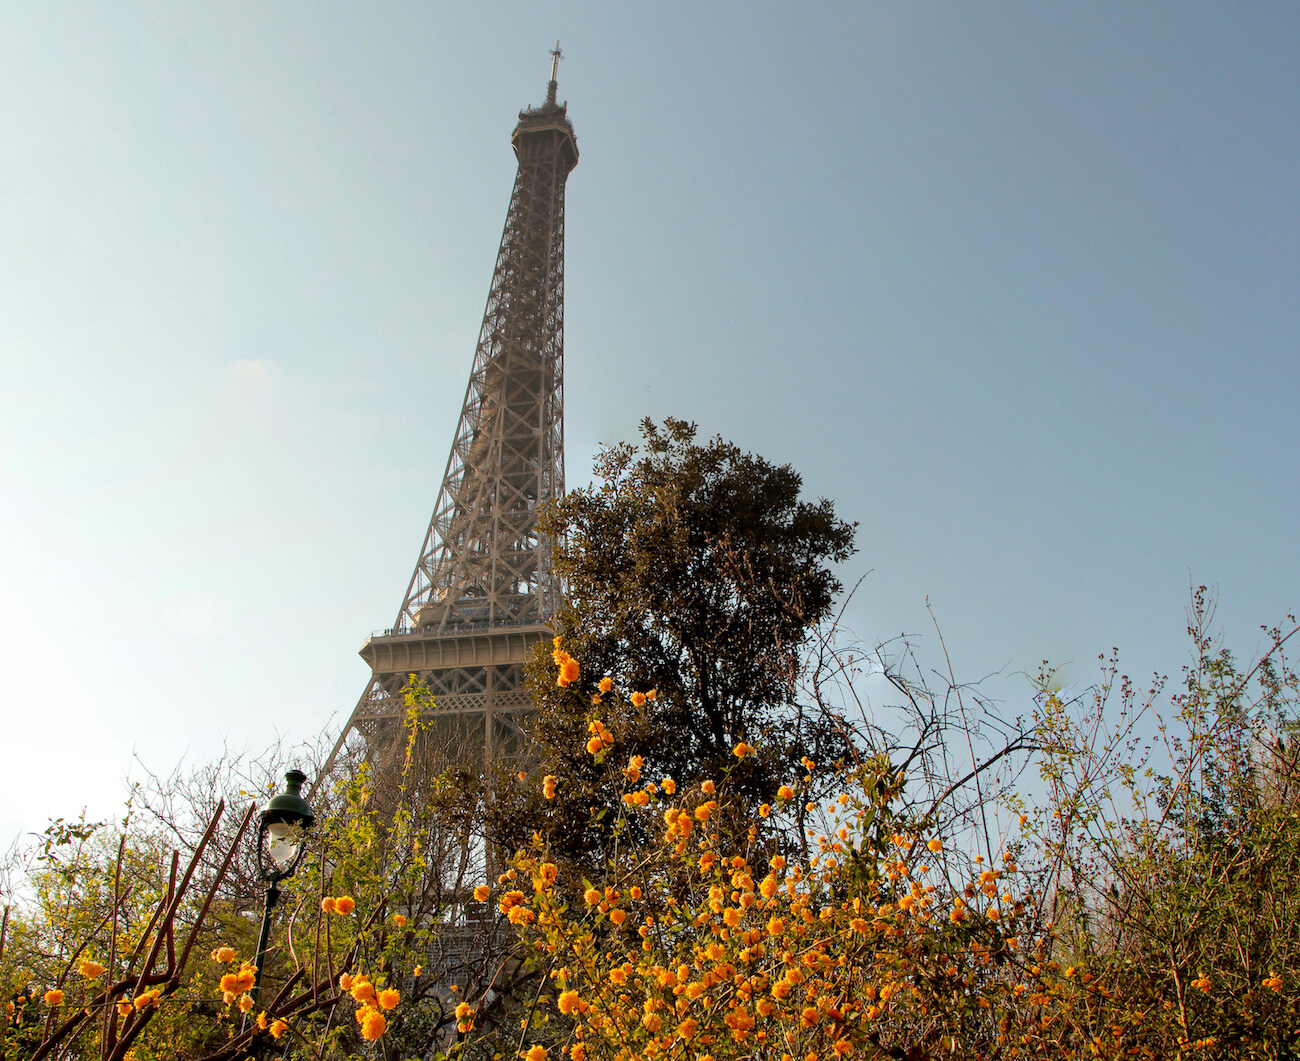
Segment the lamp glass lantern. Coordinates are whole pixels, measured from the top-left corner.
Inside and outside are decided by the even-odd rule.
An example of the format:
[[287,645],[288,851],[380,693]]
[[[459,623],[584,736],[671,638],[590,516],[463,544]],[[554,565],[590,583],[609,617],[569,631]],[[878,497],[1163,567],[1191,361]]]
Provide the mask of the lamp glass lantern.
[[274,883],[294,874],[306,850],[306,833],[315,820],[313,811],[301,794],[301,787],[307,776],[296,769],[285,774],[285,791],[273,796],[259,815],[257,850],[258,873],[262,880]]

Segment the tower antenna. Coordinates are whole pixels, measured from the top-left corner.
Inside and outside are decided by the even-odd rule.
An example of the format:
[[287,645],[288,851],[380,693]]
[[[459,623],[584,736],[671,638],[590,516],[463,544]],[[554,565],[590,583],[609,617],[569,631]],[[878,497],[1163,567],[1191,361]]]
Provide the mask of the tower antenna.
[[557,39],[555,47],[550,53],[552,57],[552,70],[547,92],[547,105],[557,105],[557,85],[558,63],[563,57],[560,47],[560,43]]

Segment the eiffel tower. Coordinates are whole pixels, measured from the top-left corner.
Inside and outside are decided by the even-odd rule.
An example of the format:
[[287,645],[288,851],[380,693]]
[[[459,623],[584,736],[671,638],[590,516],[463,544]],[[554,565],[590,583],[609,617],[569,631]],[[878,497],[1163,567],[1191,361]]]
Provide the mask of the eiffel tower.
[[373,673],[322,774],[327,772],[350,739],[363,738],[367,756],[381,768],[404,746],[406,706],[402,691],[412,673],[432,692],[436,705],[429,719],[432,741],[473,772],[520,747],[520,717],[531,709],[522,667],[535,644],[553,636],[548,624],[560,605],[560,587],[551,565],[550,544],[535,528],[535,506],[563,494],[563,306],[565,181],[579,158],[566,104],[556,103],[559,48],[556,44],[545,103],[523,110],[511,137],[518,167],[467,390],[441,487],[420,554],[393,626],[368,638],[360,652]]

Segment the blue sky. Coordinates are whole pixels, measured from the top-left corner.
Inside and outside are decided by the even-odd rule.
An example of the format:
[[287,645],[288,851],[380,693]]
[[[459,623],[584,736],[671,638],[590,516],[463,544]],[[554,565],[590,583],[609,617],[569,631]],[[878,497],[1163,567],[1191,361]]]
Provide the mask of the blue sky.
[[929,630],[928,597],[963,678],[999,671],[992,685],[1016,713],[1030,693],[1019,673],[1049,658],[1086,682],[1097,655],[1119,645],[1127,670],[1178,672],[1189,584],[1217,584],[1226,642],[1247,653],[1297,600],[1297,303],[1300,8],[1284,3],[851,4],[70,4],[13,6],[0,49],[0,543],[0,700],[10,738],[0,798],[0,842],[55,815],[113,812],[134,754],[161,771],[180,757],[309,736],[346,718],[367,677],[355,650],[395,615],[428,520],[465,386],[513,174],[509,135],[520,107],[542,100],[554,39],[565,49],[559,82],[583,153],[567,197],[566,422],[570,486],[585,481],[597,444],[631,437],[641,416],[679,416],[796,469],[861,529],[847,581],[866,575],[847,617],[866,640]]

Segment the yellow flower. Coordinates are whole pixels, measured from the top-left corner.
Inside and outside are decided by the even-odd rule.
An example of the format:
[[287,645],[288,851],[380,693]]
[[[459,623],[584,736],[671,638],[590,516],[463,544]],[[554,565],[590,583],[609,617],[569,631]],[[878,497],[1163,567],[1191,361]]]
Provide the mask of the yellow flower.
[[636,691],[631,694],[630,699],[633,705],[634,706],[639,708],[645,704],[647,698],[644,692]]
[[554,775],[546,775],[543,780],[543,794],[546,799],[554,799],[556,795],[558,780]]
[[661,780],[660,784],[665,794],[672,796],[675,792],[676,786],[674,779],[668,777]]
[[350,992],[355,982],[354,978],[349,973],[343,973],[339,979],[339,986],[341,990]]
[[407,923],[407,918],[401,914],[395,914],[393,917],[393,921],[398,928],[403,928]]
[[340,915],[345,916],[351,913],[355,907],[355,900],[348,896],[340,896],[336,898],[334,906],[334,912]]
[[617,926],[621,926],[626,919],[626,913],[623,909],[616,908],[610,912],[609,917],[612,922]]
[[709,801],[696,807],[694,814],[697,820],[704,822],[709,820],[717,805],[716,801]]
[[327,913],[332,913],[335,909],[335,898],[328,896],[321,898],[320,905],[320,911]]
[[603,749],[603,741],[598,737],[591,737],[587,743],[586,747],[589,754],[596,755]]
[[52,989],[45,992],[43,997],[46,1005],[52,1007],[56,1007],[62,1005],[64,998],[64,991],[57,989]]
[[698,1030],[699,1025],[697,1020],[688,1017],[677,1026],[677,1033],[682,1039],[687,1040],[694,1038]]
[[391,1010],[395,1008],[400,1001],[400,994],[397,989],[389,988],[378,992],[377,999],[380,1008],[384,1010]]
[[356,979],[353,984],[350,994],[355,1001],[364,1005],[374,1002],[376,998],[375,991],[373,984],[364,979]]
[[750,754],[754,751],[753,747],[742,741],[735,745],[733,752],[736,758],[741,759]]
[[788,785],[783,785],[778,788],[777,794],[780,799],[788,801],[794,797],[794,790]]
[[602,896],[600,891],[593,887],[586,890],[584,894],[584,898],[588,905],[594,906],[600,903]]
[[136,996],[132,1001],[134,1008],[141,1011],[157,1003],[161,992],[156,989]]
[[490,895],[490,889],[487,884],[477,886],[474,890],[473,895],[474,900],[480,902],[486,902]]
[[236,958],[236,954],[233,948],[226,946],[220,946],[211,953],[212,960],[221,963],[228,963],[233,962]]
[[711,795],[715,793],[716,785],[711,779],[703,782],[701,788],[704,793]]
[[937,838],[932,838],[926,845],[928,850],[933,853],[940,853],[943,849],[943,843]]
[[79,964],[78,968],[80,975],[87,979],[97,979],[104,971],[104,966],[96,961],[87,959],[83,959]]
[[129,1016],[132,1010],[132,1006],[130,1002],[125,1000],[117,1003],[116,1007],[118,1015],[122,1017]]
[[362,1037],[367,1041],[373,1042],[377,1040],[383,1035],[386,1028],[386,1018],[378,1010],[368,1007],[360,1021]]
[[613,686],[613,680],[610,676],[606,676],[601,679],[598,686],[601,693],[609,693]]
[[258,1028],[265,1031],[268,1027],[268,1017],[265,1011],[260,1011],[255,1022]]
[[547,1061],[548,1056],[548,1052],[545,1047],[535,1044],[525,1054],[526,1061]]
[[283,1019],[277,1019],[270,1025],[270,1033],[273,1038],[277,1040],[281,1038],[288,1029],[288,1025]]
[[1282,979],[1275,975],[1261,981],[1264,986],[1276,992],[1281,991],[1283,984]]
[[557,1007],[560,1013],[567,1014],[574,1012],[579,1008],[579,993],[575,990],[567,990],[560,993],[557,1002]]
[[246,1014],[250,1012],[254,1007],[254,1003],[252,999],[248,994],[243,994],[238,1001],[238,1007],[240,1011]]
[[769,817],[771,810],[770,804],[764,803],[760,805],[758,810],[760,817],[765,818]]

